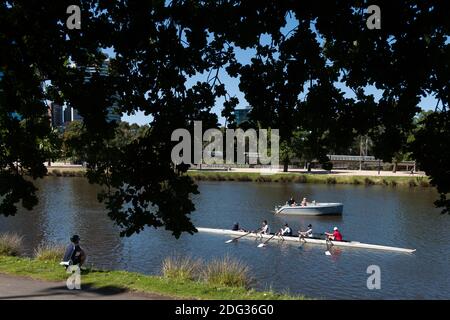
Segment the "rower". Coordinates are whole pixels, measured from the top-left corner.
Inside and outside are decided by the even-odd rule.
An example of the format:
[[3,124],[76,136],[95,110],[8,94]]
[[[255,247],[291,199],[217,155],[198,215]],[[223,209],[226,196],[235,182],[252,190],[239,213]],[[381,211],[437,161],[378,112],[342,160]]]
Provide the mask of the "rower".
[[267,220],[263,220],[262,225],[262,227],[258,230],[260,230],[259,232],[261,235],[265,234],[266,235],[270,234],[270,228],[267,222]]
[[333,233],[331,233],[325,232],[326,237],[327,235],[327,240],[342,241],[343,241],[343,237],[342,235],[336,226],[333,229]]
[[312,238],[313,236],[313,231],[311,223],[310,225],[309,223],[308,228],[306,231],[301,231],[301,230],[297,233],[299,233],[299,237],[300,239],[306,237]]
[[285,223],[284,227],[282,227],[278,233],[277,234],[277,235],[282,236],[292,236],[292,231],[290,227],[289,227],[287,223]]
[[240,230],[239,225],[239,223],[237,222],[235,222],[232,228],[232,231],[239,231]]

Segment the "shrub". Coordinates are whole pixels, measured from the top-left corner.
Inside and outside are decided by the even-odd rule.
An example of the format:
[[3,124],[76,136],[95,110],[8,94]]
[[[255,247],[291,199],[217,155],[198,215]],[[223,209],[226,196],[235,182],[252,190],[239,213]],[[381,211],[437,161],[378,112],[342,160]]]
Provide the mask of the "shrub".
[[391,186],[397,186],[397,181],[393,180],[391,180],[390,183]]
[[361,184],[361,181],[359,179],[355,178],[352,180],[353,185],[354,184],[357,185]]
[[333,167],[333,163],[331,162],[326,162],[321,165],[324,170],[331,171]]
[[57,169],[54,169],[53,168],[52,173],[54,176],[58,176],[58,177],[62,176],[62,175],[61,171]]
[[297,175],[299,176],[295,177],[294,181],[297,183],[306,183],[307,181],[307,177],[304,175]]
[[55,244],[40,244],[34,251],[34,256],[37,260],[46,261],[57,261],[62,259],[64,255],[65,251],[65,247],[63,245]]
[[164,259],[162,267],[162,272],[163,276],[170,279],[181,280],[193,280],[199,277],[200,269],[202,264],[201,260],[197,260],[190,257],[184,257],[176,255],[174,256],[170,256]]
[[23,241],[23,237],[13,233],[6,233],[0,235],[0,255],[7,256],[17,256],[21,253],[22,249]]
[[250,269],[245,264],[238,260],[233,259],[226,255],[225,257],[213,260],[206,265],[203,270],[203,276],[204,280],[211,284],[224,286],[235,287],[243,287],[248,288],[253,281],[250,275]]
[[414,179],[410,179],[409,181],[408,179],[408,183],[409,187],[416,187],[417,185],[415,180]]
[[374,185],[375,183],[373,180],[367,177],[364,179],[364,180],[365,185]]
[[326,179],[326,183],[329,184],[336,184],[337,182],[337,181],[335,177],[329,177]]

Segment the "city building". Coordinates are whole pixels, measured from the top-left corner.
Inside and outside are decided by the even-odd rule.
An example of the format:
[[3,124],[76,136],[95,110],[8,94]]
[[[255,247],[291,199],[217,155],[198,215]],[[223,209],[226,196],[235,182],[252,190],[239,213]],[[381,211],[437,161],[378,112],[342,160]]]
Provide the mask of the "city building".
[[[85,77],[85,81],[89,82],[91,78],[93,74],[97,73],[101,76],[108,76],[109,72],[109,63],[110,63],[109,59],[106,59],[100,68],[90,67],[86,67],[84,70],[86,74]],[[106,121],[109,122],[120,122],[121,120],[121,115],[118,110],[119,110],[119,104],[118,99],[119,101],[118,95],[116,95],[113,97],[115,101],[111,107],[108,107],[107,112]]]
[[248,107],[241,109],[235,109],[234,112],[236,123],[238,126],[242,123],[249,120],[249,119],[248,115],[251,110],[251,108],[249,105]]
[[64,125],[65,125],[70,122],[72,121],[72,108],[66,106],[64,110],[64,121],[63,119]]
[[51,119],[51,126],[54,128],[60,127],[64,124],[63,115],[63,106],[60,105],[52,102],[50,104],[49,111]]
[[83,121],[83,117],[80,115],[79,114],[77,110],[73,108],[71,108],[72,110],[72,121]]

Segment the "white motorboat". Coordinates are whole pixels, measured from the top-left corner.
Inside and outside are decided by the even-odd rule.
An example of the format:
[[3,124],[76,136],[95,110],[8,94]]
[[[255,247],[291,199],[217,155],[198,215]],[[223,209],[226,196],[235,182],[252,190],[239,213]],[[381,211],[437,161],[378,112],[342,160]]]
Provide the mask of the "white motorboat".
[[288,204],[281,206],[275,206],[275,214],[298,215],[314,216],[327,215],[342,215],[343,207],[343,203],[323,203],[315,202],[317,203],[312,202],[307,204],[306,206],[296,205],[288,205]]

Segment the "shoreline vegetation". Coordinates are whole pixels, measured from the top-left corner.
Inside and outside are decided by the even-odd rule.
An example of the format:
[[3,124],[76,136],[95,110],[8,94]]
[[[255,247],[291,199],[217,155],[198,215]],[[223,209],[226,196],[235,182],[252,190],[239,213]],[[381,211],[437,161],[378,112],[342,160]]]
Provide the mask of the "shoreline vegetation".
[[[251,182],[297,183],[326,184],[340,184],[363,185],[369,186],[374,185],[390,186],[394,187],[398,186],[415,187],[430,187],[431,185],[428,177],[420,176],[373,176],[341,175],[343,176],[324,174],[292,173],[280,173],[269,175],[265,175],[255,172],[233,172],[211,171],[201,171],[191,170],[186,173],[196,181],[228,181]],[[53,168],[49,167],[47,176],[64,177],[84,177],[86,170],[83,168]]]
[[[161,275],[146,275],[141,273],[118,270],[104,270],[91,267],[83,267],[81,274],[81,286],[88,286],[98,288],[114,288],[137,292],[157,294],[172,298],[234,300],[278,300],[307,299],[303,296],[293,295],[286,293],[277,293],[271,290],[260,291],[250,288],[254,280],[250,275],[250,269],[239,260],[235,260],[227,256],[207,263],[201,260],[180,256],[168,256],[162,264]],[[15,234],[1,234],[0,239],[0,273],[30,278],[38,280],[65,282],[69,275],[59,263],[60,259],[64,252],[64,246],[53,244],[44,244],[35,249],[33,257],[20,256],[21,241],[22,237]]]

